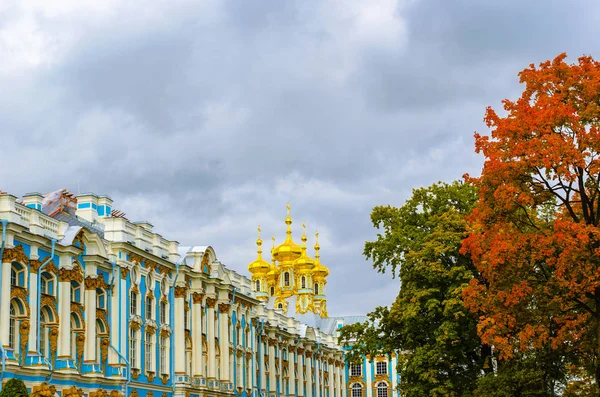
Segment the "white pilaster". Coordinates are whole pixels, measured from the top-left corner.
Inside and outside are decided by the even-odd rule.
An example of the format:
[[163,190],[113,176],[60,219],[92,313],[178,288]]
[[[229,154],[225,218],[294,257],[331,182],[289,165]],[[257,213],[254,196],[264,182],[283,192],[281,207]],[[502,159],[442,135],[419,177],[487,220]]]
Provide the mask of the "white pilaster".
[[11,289],[10,285],[11,267],[11,263],[2,263],[2,283],[0,291],[1,296],[0,309],[0,340],[3,347],[8,348],[10,343],[9,340],[10,307],[10,297]]
[[207,298],[207,341],[207,345],[208,349],[207,356],[209,361],[208,366],[208,378],[214,380],[216,379],[216,364],[215,359],[216,355],[215,342],[215,306],[216,302],[214,298]]
[[71,319],[70,321],[71,313],[70,307],[71,299],[71,287],[70,280],[61,280],[59,283],[59,317],[61,320],[59,323],[58,354],[58,359],[71,359]]
[[203,294],[196,292],[193,295],[193,305],[192,314],[193,326],[192,324],[193,350],[193,376],[200,377],[204,376],[204,366],[202,360],[203,353],[202,348],[202,306]]
[[184,310],[184,300],[186,292],[185,287],[175,287],[174,317],[175,319],[174,329],[175,361],[175,375],[185,375],[186,371],[185,356],[185,325],[183,320],[185,317]]
[[[303,353],[299,353],[297,356],[298,379],[297,397],[304,397],[304,360],[303,362],[304,357]],[[303,351],[303,348],[299,350]]]
[[275,394],[276,392],[276,382],[275,359],[275,348],[274,343],[276,342],[272,339],[270,339],[268,344],[269,346],[269,381],[270,395]]
[[229,311],[230,305],[227,303],[219,303],[219,320],[220,336],[219,336],[221,355],[220,354],[221,366],[221,382],[230,382],[231,380],[230,368],[229,337]]
[[294,348],[290,348],[288,352],[288,364],[289,386],[289,396],[295,396],[296,394],[295,381],[295,375],[294,366],[296,354],[295,350],[295,346]]
[[29,276],[30,280],[29,290],[31,299],[29,303],[30,307],[30,324],[28,346],[28,356],[37,356],[36,344],[37,346],[38,314],[39,309],[38,304],[38,290],[39,274],[37,273],[31,272]]
[[366,377],[366,385],[367,383],[366,392],[366,397],[371,397],[373,396],[372,383],[372,378],[371,373],[373,362],[370,358],[366,358],[364,362],[364,369]]
[[96,354],[96,289],[92,282],[86,280],[85,291],[85,313],[86,329],[85,333],[86,335],[84,355],[84,362],[89,365],[96,363],[97,359]]
[[316,397],[313,395],[313,391],[312,384],[313,386],[312,377],[312,369],[313,357],[311,352],[306,358],[306,396],[309,397]]

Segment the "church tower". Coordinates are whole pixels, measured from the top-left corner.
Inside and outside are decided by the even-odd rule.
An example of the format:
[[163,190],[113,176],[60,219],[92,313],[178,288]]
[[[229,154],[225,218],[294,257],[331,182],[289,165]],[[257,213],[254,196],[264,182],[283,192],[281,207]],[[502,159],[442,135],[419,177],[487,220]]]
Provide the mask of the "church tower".
[[273,247],[271,251],[271,264],[262,259],[260,232],[259,227],[258,252],[258,258],[248,266],[255,288],[257,298],[268,303],[268,305],[276,309],[280,309],[289,315],[313,313],[325,319],[328,315],[326,306],[325,287],[329,270],[320,261],[318,238],[318,233],[314,234],[316,238],[315,249],[315,260],[307,254],[307,242],[306,227],[303,223],[302,246],[295,243],[292,237],[292,227],[291,209],[288,202],[285,221],[286,227],[286,237],[283,243],[275,247],[275,237],[273,236]]

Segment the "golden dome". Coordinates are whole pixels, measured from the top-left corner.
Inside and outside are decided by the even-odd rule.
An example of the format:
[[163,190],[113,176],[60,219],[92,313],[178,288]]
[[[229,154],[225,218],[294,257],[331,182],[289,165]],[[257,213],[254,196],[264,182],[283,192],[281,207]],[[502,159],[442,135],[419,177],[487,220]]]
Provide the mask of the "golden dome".
[[292,220],[290,216],[290,207],[289,202],[286,207],[287,209],[287,216],[285,220],[287,227],[286,233],[287,235],[286,240],[272,251],[273,258],[280,263],[285,262],[292,262],[297,259],[302,255],[302,248],[292,240],[292,232],[291,228]]
[[260,232],[261,230],[259,225],[258,230],[258,238],[256,242],[258,248],[257,251],[257,259],[253,262],[248,265],[248,269],[251,274],[256,275],[262,275],[267,274],[270,268],[269,263],[262,259],[262,241],[260,238]]
[[314,247],[315,251],[315,265],[312,271],[313,277],[316,278],[324,278],[328,276],[329,274],[329,269],[325,266],[321,264],[319,258],[320,258],[319,249],[320,251],[320,246],[318,242],[318,231],[315,235],[316,237],[316,242]]
[[305,231],[302,236],[302,240],[303,244],[301,250],[301,256],[293,262],[294,268],[297,273],[308,272],[312,271],[316,262],[306,254],[306,243],[307,239]]

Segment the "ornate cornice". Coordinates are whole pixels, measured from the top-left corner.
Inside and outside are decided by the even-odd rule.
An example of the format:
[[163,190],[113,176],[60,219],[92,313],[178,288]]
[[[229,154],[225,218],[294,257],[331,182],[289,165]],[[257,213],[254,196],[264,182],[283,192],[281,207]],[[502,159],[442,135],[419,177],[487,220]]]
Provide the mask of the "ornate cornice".
[[[32,273],[36,273],[37,274],[39,269],[43,263],[44,261],[34,259],[30,261],[30,269]],[[51,273],[56,274],[58,273],[58,269],[54,263],[51,259],[46,265],[43,271]]]
[[97,275],[97,277],[93,278],[89,276],[85,278],[85,289],[88,290],[95,290],[99,288],[102,289],[106,290],[110,287],[105,281],[102,275]]

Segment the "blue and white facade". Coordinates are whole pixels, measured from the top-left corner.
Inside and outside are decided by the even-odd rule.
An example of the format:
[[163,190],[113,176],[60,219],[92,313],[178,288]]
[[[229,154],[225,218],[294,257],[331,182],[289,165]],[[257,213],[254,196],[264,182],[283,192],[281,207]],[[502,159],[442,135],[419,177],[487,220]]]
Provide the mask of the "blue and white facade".
[[349,379],[335,330],[326,332],[268,307],[256,298],[250,279],[226,268],[210,246],[185,247],[156,233],[149,222],[131,222],[113,208],[110,197],[85,194],[74,197],[63,190],[50,195],[30,194],[20,199],[9,194],[0,194],[0,219],[2,231],[0,286],[0,357],[2,361],[0,386],[13,377],[22,378],[32,392],[44,387],[56,396],[65,397],[87,395],[91,397],[174,397],[251,396],[346,397]]

